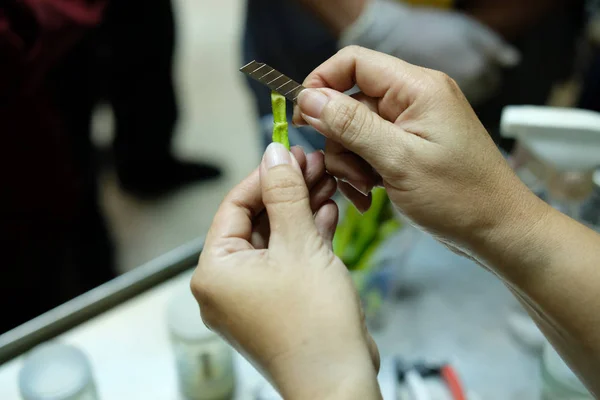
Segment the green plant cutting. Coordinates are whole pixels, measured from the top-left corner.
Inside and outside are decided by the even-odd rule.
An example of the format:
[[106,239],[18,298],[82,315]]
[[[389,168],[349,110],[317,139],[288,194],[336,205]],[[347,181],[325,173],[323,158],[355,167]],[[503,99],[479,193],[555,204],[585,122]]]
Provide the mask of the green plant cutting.
[[[367,271],[373,267],[374,257],[381,245],[401,228],[401,224],[394,217],[391,203],[384,189],[379,188],[372,191],[373,200],[370,210],[362,215],[350,203],[346,208],[345,215],[337,229],[334,239],[334,251],[351,271]],[[290,147],[286,107],[286,98],[273,90],[271,97],[273,120],[273,130],[272,141],[283,144],[289,151]]]
[[343,218],[336,231],[334,239],[334,251],[351,271],[365,271],[375,267],[374,258],[383,243],[400,230],[403,225],[394,217],[392,205],[384,189],[378,188],[373,190],[371,208],[365,214],[361,215],[352,204],[348,204]]
[[280,94],[273,91],[271,94],[272,109],[274,121],[272,141],[283,144],[289,151],[290,147],[288,132],[288,126],[286,108],[286,98]]
[[396,219],[393,212],[393,207],[384,189],[378,188],[372,191],[372,204],[369,211],[361,215],[351,203],[347,201],[343,217],[335,233],[333,247],[336,254],[345,264],[351,272],[354,283],[359,293],[367,320],[376,321],[384,303],[385,289],[379,287],[377,275],[378,261],[378,256],[383,244],[402,228],[401,222]]

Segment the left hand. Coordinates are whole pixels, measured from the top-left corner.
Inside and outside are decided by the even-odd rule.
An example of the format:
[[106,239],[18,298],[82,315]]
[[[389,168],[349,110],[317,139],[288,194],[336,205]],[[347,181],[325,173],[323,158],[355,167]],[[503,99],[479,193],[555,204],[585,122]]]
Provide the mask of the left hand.
[[335,179],[326,174],[322,152],[306,156],[298,147],[291,153],[279,144],[270,144],[260,167],[228,194],[215,217],[191,285],[206,324],[219,333],[266,375],[285,398],[379,398],[376,374],[379,362],[377,350],[365,326],[359,298],[346,268],[332,251],[332,240],[338,217],[338,208],[330,199],[336,189]]

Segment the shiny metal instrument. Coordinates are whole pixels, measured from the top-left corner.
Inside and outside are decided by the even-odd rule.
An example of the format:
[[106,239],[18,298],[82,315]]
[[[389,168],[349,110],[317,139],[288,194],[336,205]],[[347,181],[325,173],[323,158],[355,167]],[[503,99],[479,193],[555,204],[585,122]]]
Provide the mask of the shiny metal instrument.
[[300,84],[266,64],[253,61],[243,67],[239,70],[257,81],[263,84],[292,102],[296,102],[299,95],[305,88]]

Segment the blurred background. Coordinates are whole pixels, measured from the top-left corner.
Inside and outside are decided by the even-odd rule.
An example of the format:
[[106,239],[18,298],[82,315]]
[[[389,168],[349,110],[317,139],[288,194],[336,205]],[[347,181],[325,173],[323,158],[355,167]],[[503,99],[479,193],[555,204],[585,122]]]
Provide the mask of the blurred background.
[[[299,81],[341,47],[355,44],[386,52],[416,64],[446,72],[458,82],[499,147],[522,179],[539,195],[569,215],[593,227],[600,226],[600,178],[594,156],[584,167],[557,169],[523,134],[535,130],[569,132],[575,142],[578,136],[568,127],[539,125],[543,118],[518,108],[512,131],[502,130],[507,106],[529,105],[554,107],[531,111],[584,110],[600,112],[600,2],[577,0],[326,0],[72,0],[4,1],[0,7],[0,112],[2,138],[0,218],[1,251],[0,300],[6,305],[18,301],[20,306],[2,308],[0,334],[204,235],[223,196],[255,167],[271,137],[272,120],[269,90],[243,76],[237,69],[252,60],[264,62]],[[559,363],[546,349],[539,332],[501,284],[469,262],[452,255],[428,237],[407,225],[391,208],[385,194],[378,193],[381,207],[361,217],[340,198],[343,217],[339,226],[347,240],[335,249],[352,271],[383,356],[390,356],[390,370],[402,377],[413,367],[405,359],[441,359],[454,365],[482,398],[537,398],[541,353],[548,363]],[[141,325],[153,323],[151,305],[167,303],[164,290],[130,306],[129,318]],[[310,151],[323,148],[323,139],[311,129],[290,127],[290,141]],[[95,334],[66,338],[92,354],[92,364],[101,357]],[[91,333],[124,324],[114,315],[87,327]],[[581,159],[581,151],[565,147],[561,154],[567,160]],[[145,344],[163,349],[167,334]],[[479,369],[490,362],[494,356],[501,371]],[[565,399],[581,390],[576,380],[567,392]],[[368,225],[373,229],[369,238],[356,233]],[[132,392],[112,390],[100,384],[113,397]],[[182,317],[169,324],[172,338]],[[565,114],[566,121],[582,115]],[[168,285],[183,290],[180,282]],[[489,385],[495,375],[498,386]]]
[[[222,168],[223,176],[210,182],[194,183],[162,198],[146,201],[140,200],[120,188],[113,168],[104,168],[102,176],[102,205],[108,216],[117,245],[117,265],[120,272],[125,272],[203,234],[209,227],[215,211],[226,193],[258,165],[262,152],[262,143],[258,134],[258,124],[244,77],[238,70],[241,66],[240,42],[245,6],[244,2],[239,0],[209,1],[175,0],[173,4],[177,41],[175,49],[173,77],[181,114],[174,127],[173,152],[180,159],[211,162]],[[95,142],[100,149],[107,149],[114,137],[114,117],[109,104],[100,104],[96,111],[92,132]],[[146,114],[150,123],[161,115]]]

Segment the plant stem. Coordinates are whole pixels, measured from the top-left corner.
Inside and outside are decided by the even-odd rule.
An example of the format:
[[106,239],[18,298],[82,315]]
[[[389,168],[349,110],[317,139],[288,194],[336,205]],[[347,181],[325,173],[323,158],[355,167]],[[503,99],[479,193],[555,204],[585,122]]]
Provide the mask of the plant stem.
[[272,108],[274,120],[273,133],[273,142],[282,143],[289,151],[290,147],[288,133],[288,126],[286,110],[286,99],[281,95],[273,91],[271,95]]

